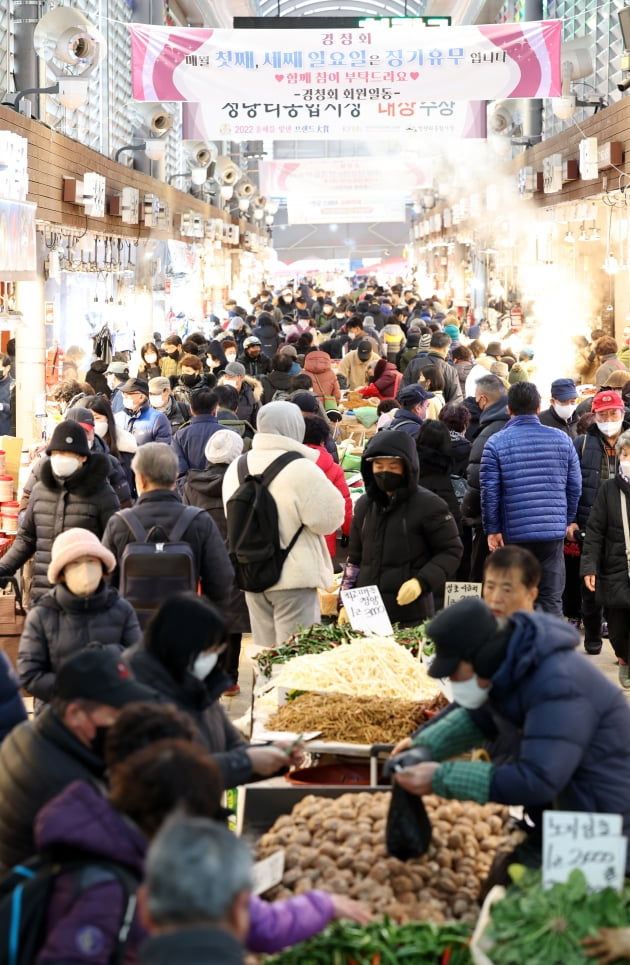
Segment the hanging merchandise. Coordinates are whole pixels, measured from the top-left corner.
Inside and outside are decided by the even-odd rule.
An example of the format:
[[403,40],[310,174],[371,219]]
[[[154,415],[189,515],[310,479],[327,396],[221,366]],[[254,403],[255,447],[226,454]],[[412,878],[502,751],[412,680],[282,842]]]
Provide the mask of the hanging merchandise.
[[108,364],[110,363],[113,354],[112,339],[111,333],[107,325],[103,325],[99,332],[93,338],[93,355],[97,358]]

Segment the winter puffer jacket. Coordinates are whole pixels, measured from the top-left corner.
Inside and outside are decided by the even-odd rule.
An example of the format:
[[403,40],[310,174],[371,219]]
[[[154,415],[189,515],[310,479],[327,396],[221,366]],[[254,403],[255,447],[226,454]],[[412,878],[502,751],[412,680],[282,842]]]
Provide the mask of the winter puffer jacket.
[[[205,470],[191,470],[186,474],[182,490],[183,503],[204,509],[212,518],[225,544],[227,545],[227,525],[222,497],[222,486],[227,464],[208,464]],[[241,633],[252,631],[244,593],[234,584],[231,592],[222,609],[231,633]]]
[[187,671],[183,680],[176,680],[162,663],[139,643],[125,654],[124,660],[130,666],[136,680],[156,691],[159,701],[173,704],[190,717],[197,730],[199,741],[211,754],[222,773],[226,787],[230,788],[252,780],[254,772],[246,750],[247,746],[221,706],[220,697],[231,682],[219,666],[202,682]]
[[170,424],[165,414],[151,407],[147,401],[137,410],[131,413],[124,409],[115,414],[116,425],[132,433],[139,447],[148,442],[161,442],[171,444],[172,433]]
[[34,485],[26,512],[12,548],[1,561],[0,578],[13,574],[34,554],[34,566],[31,601],[37,600],[50,586],[47,576],[53,542],[60,533],[74,527],[87,529],[100,539],[110,518],[119,508],[119,502],[108,481],[110,464],[106,455],[97,453],[90,455],[80,469],[64,480],[55,477],[49,460],[45,461],[41,468],[39,481]]
[[206,445],[211,436],[222,428],[215,415],[207,414],[193,415],[189,424],[178,431],[173,438],[172,447],[178,459],[178,471],[181,476],[191,469],[201,469],[206,465],[205,450]]
[[0,742],[20,723],[26,719],[27,715],[25,707],[19,693],[19,681],[17,675],[5,653],[0,652]]
[[366,398],[373,397],[377,397],[383,399],[393,399],[396,395],[401,376],[395,365],[391,362],[381,359],[375,365],[373,381],[368,386],[358,389],[358,392]]
[[112,646],[119,652],[137,642],[142,635],[135,611],[127,601],[120,598],[116,590],[102,582],[96,591],[88,597],[79,597],[69,591],[65,584],[58,584],[40,598],[35,606],[29,610],[20,642],[17,663],[21,684],[28,693],[35,697],[38,709],[51,699],[57,669],[62,662],[85,647],[87,643],[97,642],[105,646]]
[[309,374],[312,379],[314,392],[323,404],[324,396],[333,396],[338,404],[341,396],[339,384],[336,376],[331,366],[331,358],[324,351],[314,350],[305,355],[303,368],[305,373]]
[[510,419],[505,397],[486,407],[479,417],[479,427],[471,446],[466,475],[467,488],[461,505],[462,515],[468,525],[481,526],[480,468],[482,454],[487,440],[497,432],[504,428]]
[[[348,562],[360,568],[354,586],[378,585],[391,621],[408,626],[416,625],[433,613],[433,594],[456,570],[462,556],[462,546],[455,521],[445,502],[437,496],[418,485],[418,460],[414,440],[404,432],[384,429],[371,439],[363,456],[361,469],[367,492],[357,501],[350,532]],[[378,455],[402,458],[405,465],[405,485],[388,497],[375,485],[371,460]],[[396,604],[396,596],[402,584],[415,577],[422,587],[422,593],[416,600],[404,607]]]
[[522,733],[518,761],[496,767],[492,774],[489,799],[499,803],[543,807],[554,801],[560,809],[623,814],[623,835],[630,834],[630,753],[627,736],[630,731],[630,708],[623,692],[594,667],[587,657],[574,651],[580,640],[574,628],[547,614],[518,612],[509,617],[514,629],[508,644],[506,657],[493,677],[490,699],[476,715],[494,707]]
[[[331,482],[339,491],[344,498],[345,508],[345,514],[341,527],[342,535],[349,536],[353,510],[353,506],[344,472],[339,464],[335,462],[329,452],[323,446],[307,445],[318,453],[317,464]],[[324,536],[331,559],[335,558],[337,548],[336,531]]]
[[505,544],[534,541],[545,541],[564,538],[567,526],[574,520],[581,489],[581,472],[575,449],[570,439],[561,431],[541,425],[536,415],[520,415],[512,418],[504,429],[490,438],[483,449],[480,471],[481,502],[483,529],[486,534],[502,533]]
[[444,398],[447,403],[456,402],[462,402],[464,397],[462,391],[456,369],[442,358],[440,354],[429,351],[429,354],[418,356],[410,361],[404,372],[401,387],[417,383],[422,369],[429,365],[437,365],[443,376],[445,384],[444,393]]
[[281,342],[281,337],[278,325],[274,323],[272,316],[269,313],[261,312],[258,317],[256,326],[252,330],[252,335],[257,337],[260,341],[262,345],[261,354],[263,353],[269,358],[273,357],[276,353]]
[[63,724],[51,708],[47,707],[35,721],[25,721],[10,732],[0,746],[0,873],[5,874],[13,865],[30,857],[35,851],[33,836],[35,816],[42,806],[75,780],[104,780],[105,762],[72,734]]
[[[577,438],[574,443],[580,464],[582,477],[582,490],[578,506],[576,518],[581,529],[586,526],[600,486],[606,481],[615,476],[618,466],[618,460],[614,459],[614,467],[610,466],[603,437],[596,424],[592,424],[584,435]],[[630,429],[630,422],[624,421],[621,428],[622,433]]]
[[[263,389],[262,404],[264,405],[272,401],[276,393],[284,393],[286,399],[289,395],[292,376],[290,372],[282,372],[273,370],[260,378]],[[277,397],[282,399],[282,396]]]
[[597,600],[605,606],[618,607],[630,607],[630,582],[628,578],[628,568],[621,510],[621,499],[625,500],[630,516],[630,486],[619,474],[601,485],[598,492],[588,520],[580,564],[580,577],[590,574],[596,575],[596,590]]

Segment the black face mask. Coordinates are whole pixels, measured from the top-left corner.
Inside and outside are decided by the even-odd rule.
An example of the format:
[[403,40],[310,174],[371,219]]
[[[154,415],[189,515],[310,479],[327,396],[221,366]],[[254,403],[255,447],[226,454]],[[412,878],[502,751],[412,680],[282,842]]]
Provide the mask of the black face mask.
[[197,375],[186,374],[181,376],[181,381],[184,386],[188,387],[192,387],[198,382],[200,377]]
[[392,492],[405,486],[405,476],[388,471],[383,472],[373,473],[373,478],[376,485],[382,492]]
[[98,758],[104,758],[105,742],[109,727],[101,726],[97,726],[94,738],[91,740],[90,745],[92,751]]

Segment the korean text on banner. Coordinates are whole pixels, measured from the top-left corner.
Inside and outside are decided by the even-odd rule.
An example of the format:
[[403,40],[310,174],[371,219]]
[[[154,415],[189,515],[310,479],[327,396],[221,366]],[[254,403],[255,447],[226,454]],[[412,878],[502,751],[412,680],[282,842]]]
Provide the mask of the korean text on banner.
[[561,94],[561,21],[532,22],[410,30],[402,43],[399,36],[376,26],[351,30],[243,30],[157,27],[131,24],[133,96],[138,100],[177,100],[201,104],[216,115],[216,135],[240,140],[254,136],[299,137],[313,132],[335,136],[363,136],[386,130],[412,130],[421,126],[431,103],[452,112],[454,102],[530,97],[553,97]]

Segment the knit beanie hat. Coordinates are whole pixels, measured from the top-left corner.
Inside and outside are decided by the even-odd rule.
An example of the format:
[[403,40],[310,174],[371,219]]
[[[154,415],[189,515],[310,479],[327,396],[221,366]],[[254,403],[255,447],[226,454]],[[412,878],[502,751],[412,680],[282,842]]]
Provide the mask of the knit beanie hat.
[[86,433],[82,426],[77,422],[71,421],[63,421],[57,425],[46,449],[46,453],[49,455],[54,451],[76,453],[74,454],[89,456],[90,450]]
[[47,575],[48,581],[52,584],[59,582],[62,571],[67,564],[83,557],[94,557],[102,561],[105,572],[110,573],[115,569],[116,563],[114,555],[103,545],[95,534],[83,528],[71,528],[57,536],[52,546],[51,553],[51,561],[48,568]]
[[205,449],[205,456],[208,462],[214,464],[229,464],[242,454],[243,450],[243,439],[238,433],[230,429],[222,429],[212,434],[207,443]]
[[419,343],[419,350],[429,350],[431,346],[431,340],[432,336],[431,333],[425,333],[420,336]]
[[458,340],[460,336],[460,330],[456,325],[452,324],[445,325],[444,332],[453,340]]

